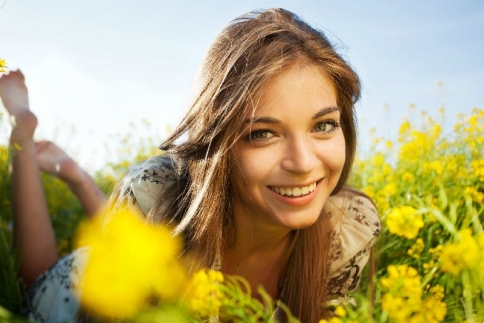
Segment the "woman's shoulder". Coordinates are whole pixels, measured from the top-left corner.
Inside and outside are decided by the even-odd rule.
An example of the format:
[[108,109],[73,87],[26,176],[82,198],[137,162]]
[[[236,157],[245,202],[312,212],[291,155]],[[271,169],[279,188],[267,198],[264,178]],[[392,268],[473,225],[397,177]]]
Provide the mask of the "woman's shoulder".
[[380,231],[380,220],[376,207],[369,197],[363,193],[351,187],[345,187],[341,192],[329,198],[325,206],[325,213],[329,218],[333,228],[333,232],[331,244],[330,273],[329,272],[330,279],[328,288],[331,296],[336,298],[336,303],[346,300],[347,301],[352,300],[346,298],[348,293],[357,289],[361,277],[361,273],[370,258],[371,251]]
[[379,228],[380,221],[377,209],[372,200],[364,193],[350,186],[345,186],[341,191],[334,195],[329,197],[327,202],[325,205],[325,212],[329,218],[334,228],[341,226],[342,223],[348,222],[348,220],[354,220],[354,222],[369,227],[376,226]]
[[329,218],[333,228],[332,254],[332,258],[331,272],[346,264],[359,253],[363,252],[373,245],[380,232],[380,220],[378,212],[373,202],[368,196],[352,187],[346,186],[341,192],[329,198],[325,206],[325,213]]
[[163,213],[165,208],[171,203],[174,197],[169,194],[164,194],[171,190],[178,181],[179,177],[175,169],[175,163],[169,154],[165,153],[157,156],[151,157],[144,161],[136,165],[132,166],[122,180],[118,189],[119,192],[116,201],[114,201],[114,206],[133,207],[138,208],[144,215],[148,215],[150,211],[157,203],[162,195],[165,199],[164,203],[160,206],[159,213]]

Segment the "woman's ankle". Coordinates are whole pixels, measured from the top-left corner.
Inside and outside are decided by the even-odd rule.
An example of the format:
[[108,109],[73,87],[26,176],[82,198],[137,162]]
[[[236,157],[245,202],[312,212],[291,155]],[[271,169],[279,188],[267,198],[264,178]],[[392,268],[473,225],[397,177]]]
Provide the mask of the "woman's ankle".
[[21,150],[23,146],[33,144],[33,136],[38,123],[37,118],[31,111],[27,110],[22,110],[16,115],[10,115],[10,121],[12,128],[10,136],[10,145],[17,150]]

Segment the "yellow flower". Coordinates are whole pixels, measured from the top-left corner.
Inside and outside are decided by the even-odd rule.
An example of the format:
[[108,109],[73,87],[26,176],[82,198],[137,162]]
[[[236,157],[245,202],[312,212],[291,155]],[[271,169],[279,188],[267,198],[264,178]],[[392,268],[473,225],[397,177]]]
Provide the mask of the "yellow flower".
[[328,320],[322,319],[318,322],[321,323],[342,323],[346,321],[344,321],[338,317],[333,317]]
[[382,189],[380,193],[381,193],[381,195],[389,197],[394,195],[396,194],[398,190],[397,191],[397,186],[396,184],[392,182],[393,183],[386,184]]
[[208,270],[204,269],[195,273],[190,281],[188,297],[189,306],[193,311],[202,316],[217,316],[221,305],[222,293],[219,288],[220,284],[225,280],[221,272],[213,270]]
[[7,64],[5,59],[0,59],[0,73],[4,73],[5,72],[5,68],[7,67],[6,63]]
[[475,187],[472,187],[468,186],[470,187],[466,187],[464,191],[464,195],[469,197],[472,200],[480,204],[484,202],[484,194],[483,192],[479,192]]
[[400,137],[399,143],[400,141],[401,143],[404,137],[404,136],[408,135],[409,132],[411,128],[411,125],[409,121],[407,120],[401,124],[399,131]]
[[392,233],[404,237],[408,239],[412,239],[416,237],[420,229],[424,224],[421,214],[417,212],[417,210],[412,207],[408,206],[393,208],[387,216],[386,219],[386,223],[391,234]]
[[420,315],[422,319],[421,322],[426,323],[437,323],[443,321],[447,312],[447,307],[445,303],[434,297],[430,297],[424,300],[423,300],[419,315]]
[[420,259],[420,255],[424,248],[424,244],[423,239],[419,238],[418,238],[415,243],[415,244],[411,246],[407,253],[411,256],[416,259]]
[[470,117],[469,118],[469,124],[472,128],[473,127],[477,126],[478,120],[477,116],[473,115]]
[[381,279],[381,284],[386,292],[382,298],[382,308],[394,322],[409,322],[436,323],[440,322],[444,319],[446,312],[446,304],[440,301],[443,297],[443,288],[437,285],[432,288],[430,297],[423,298],[423,293],[420,278],[416,269],[404,265],[394,266],[392,265],[388,267],[388,277]]
[[86,223],[80,227],[77,238],[77,246],[90,246],[90,253],[88,262],[78,290],[81,303],[85,308],[100,316],[121,318],[130,317],[147,307],[149,298],[160,298],[164,300],[177,298],[182,291],[185,283],[185,271],[177,259],[181,248],[181,241],[172,237],[171,231],[167,227],[149,225],[142,220],[140,216],[134,214],[125,209],[110,212],[109,222],[104,223],[104,217],[100,215],[90,222]]
[[429,250],[429,254],[432,254],[434,259],[436,259],[440,258],[441,255],[444,247],[443,246],[439,244],[434,248],[430,248]]
[[429,171],[434,171],[437,175],[441,175],[443,172],[443,166],[440,161],[434,161],[430,162],[427,162],[423,164],[423,170],[428,172]]
[[403,297],[392,295],[394,294],[389,293],[383,295],[382,300],[382,310],[388,313],[389,318],[396,322],[402,323],[407,322],[414,312],[418,310],[420,304],[416,304],[408,303]]
[[395,294],[401,297],[415,298],[421,296],[422,290],[420,284],[420,279],[418,273],[416,269],[412,267],[408,267],[407,265],[397,265],[399,266],[390,265],[388,268],[388,277],[381,279],[381,283],[385,290],[390,291]]
[[432,292],[432,298],[433,296],[436,300],[440,300],[439,301],[443,299],[445,295],[443,286],[438,285],[434,285],[430,290],[431,294]]
[[381,153],[377,153],[373,158],[373,162],[375,166],[380,167],[385,163],[385,156]]
[[402,180],[405,182],[410,183],[414,182],[415,178],[413,174],[407,171],[402,175]]
[[478,178],[481,182],[484,182],[484,159],[480,159],[482,160],[476,160],[471,162],[471,167],[473,171],[474,174],[473,175]]
[[427,133],[415,130],[412,130],[410,134],[405,135],[405,138],[401,137],[399,141],[403,143],[400,147],[398,155],[399,159],[404,162],[408,164],[420,164],[423,157],[431,153],[435,144],[435,140]]
[[345,317],[346,315],[346,309],[345,311],[344,307],[340,306],[336,306],[336,307],[334,312],[336,316],[341,317]]
[[458,242],[446,245],[442,251],[440,268],[444,272],[450,273],[454,275],[459,275],[461,271],[472,269],[479,261],[481,256],[480,253],[480,249],[478,243],[472,235],[472,231],[468,229],[460,232],[458,237],[460,238]]
[[430,130],[430,133],[431,135],[435,140],[439,138],[440,134],[442,133],[442,129],[440,125],[438,124],[434,124]]
[[428,263],[424,263],[423,266],[425,274],[426,273],[431,269],[435,267],[435,264],[436,266],[435,260],[431,259]]
[[372,186],[365,186],[367,187],[363,188],[363,192],[369,196],[370,198],[374,198],[375,196],[375,188]]

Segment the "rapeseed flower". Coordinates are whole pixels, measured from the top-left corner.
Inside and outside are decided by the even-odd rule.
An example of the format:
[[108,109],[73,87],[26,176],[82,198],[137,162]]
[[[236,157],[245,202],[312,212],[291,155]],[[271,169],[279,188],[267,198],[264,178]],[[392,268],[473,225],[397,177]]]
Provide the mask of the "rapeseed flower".
[[81,279],[78,291],[81,303],[87,310],[102,317],[128,318],[143,310],[149,302],[157,299],[166,300],[175,300],[184,289],[185,279],[185,271],[177,259],[181,249],[181,240],[173,237],[170,230],[163,226],[148,225],[140,216],[125,209],[111,211],[108,223],[104,223],[104,217],[100,215],[80,227],[77,239],[77,246],[88,246],[90,250],[89,258],[85,272]]
[[433,298],[438,300],[441,301],[444,297],[445,296],[444,289],[441,285],[436,285],[429,289],[431,293]]
[[382,300],[382,310],[388,313],[388,317],[395,322],[401,323],[408,322],[409,318],[419,309],[420,305],[420,301],[418,298],[409,302],[402,297],[388,293],[383,295]]
[[408,267],[407,265],[390,265],[388,268],[388,277],[381,279],[381,283],[385,290],[390,291],[397,293],[401,297],[410,298],[421,297],[422,291],[420,284],[420,279],[418,273],[416,269],[412,267]]
[[393,319],[397,322],[404,322],[416,312],[420,309],[422,290],[420,284],[420,279],[417,270],[406,265],[401,265],[397,266],[391,265],[388,268],[388,278],[382,278],[380,282],[383,288],[387,293],[382,297],[382,309],[388,313],[389,317]]
[[402,179],[404,182],[411,183],[415,181],[415,176],[411,173],[407,171],[402,175]]
[[419,164],[421,157],[429,154],[433,149],[435,142],[433,138],[429,135],[424,132],[413,130],[412,129],[409,140],[401,139],[402,144],[398,154],[398,158],[403,161],[413,164]]
[[7,68],[7,64],[5,59],[0,59],[0,73],[4,73],[5,71],[6,66]]
[[329,320],[323,319],[322,319],[318,322],[321,323],[343,323],[343,322],[347,323],[354,322],[356,323],[356,321],[348,320],[346,318],[347,313],[343,306],[337,305],[333,312],[334,316],[328,319]]
[[189,286],[188,300],[189,306],[195,313],[201,316],[218,316],[220,308],[222,304],[222,292],[220,289],[220,284],[224,282],[224,277],[221,272],[209,269],[210,270],[204,269],[195,273],[191,279]]
[[478,203],[478,204],[482,204],[484,201],[484,193],[479,191],[474,187],[466,187],[466,189],[464,191],[464,195],[468,197],[472,200]]
[[481,257],[480,249],[478,243],[472,235],[471,230],[467,229],[459,232],[459,242],[447,244],[443,249],[441,255],[441,262],[440,267],[442,271],[455,275],[459,275],[463,271],[472,269],[479,261]]
[[419,231],[424,225],[422,214],[418,213],[417,210],[410,206],[403,206],[401,207],[393,208],[387,216],[386,219],[386,223],[390,232],[396,235],[404,237],[408,239],[412,239],[416,237]]
[[399,142],[402,143],[405,139],[406,141],[406,136],[408,136],[412,127],[410,122],[407,120],[400,125],[399,132],[400,136],[399,138]]
[[420,259],[420,255],[424,249],[424,244],[423,239],[419,238],[415,241],[415,244],[411,246],[409,250],[407,252],[409,255],[416,259]]
[[423,170],[426,172],[434,171],[437,175],[441,175],[443,172],[444,168],[441,162],[436,160],[436,161],[427,162],[423,163]]
[[445,303],[432,297],[430,297],[422,301],[421,309],[416,313],[407,321],[402,322],[419,323],[438,323],[443,321],[447,312],[447,307]]
[[480,180],[478,181],[484,182],[484,159],[479,159],[481,160],[475,160],[471,162],[471,166],[473,173],[474,176]]
[[435,286],[431,290],[431,296],[424,298],[420,277],[416,269],[405,265],[396,266],[392,265],[388,267],[388,277],[380,280],[381,284],[385,293],[382,298],[382,309],[388,313],[388,317],[395,322],[402,323],[406,322],[419,323],[437,323],[442,321],[445,317],[447,308],[445,303],[441,301],[443,297],[443,288]]
[[322,319],[318,322],[320,323],[342,323],[346,322],[342,320],[342,319],[338,317],[334,317],[332,318],[328,319],[330,320]]
[[382,188],[381,195],[389,197],[395,195],[397,192],[398,191],[397,186],[395,183],[392,182],[387,184]]

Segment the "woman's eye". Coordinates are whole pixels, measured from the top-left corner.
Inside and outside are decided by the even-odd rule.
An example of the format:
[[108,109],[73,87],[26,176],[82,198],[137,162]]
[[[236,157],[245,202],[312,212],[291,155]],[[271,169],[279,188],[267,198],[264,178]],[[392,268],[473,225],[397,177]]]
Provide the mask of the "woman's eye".
[[267,130],[255,130],[257,131],[253,131],[245,138],[250,141],[253,140],[265,140],[270,138],[274,136],[275,135],[271,132]]
[[329,133],[336,131],[340,126],[340,124],[334,121],[324,121],[317,124],[316,123],[315,130],[316,132]]

